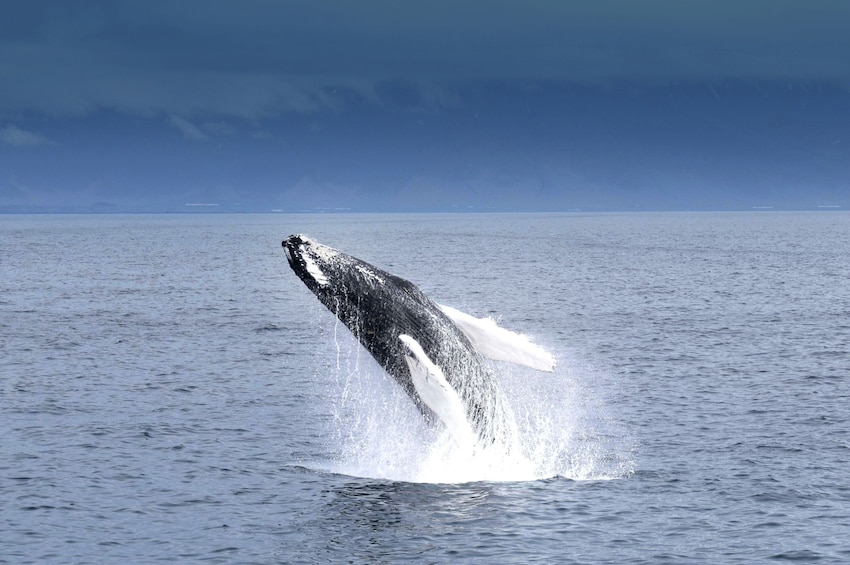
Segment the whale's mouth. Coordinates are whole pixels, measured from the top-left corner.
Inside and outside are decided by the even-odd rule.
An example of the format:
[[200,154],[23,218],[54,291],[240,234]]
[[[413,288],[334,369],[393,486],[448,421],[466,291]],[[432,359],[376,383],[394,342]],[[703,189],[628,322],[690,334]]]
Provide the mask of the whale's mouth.
[[297,263],[301,253],[299,247],[302,241],[299,235],[292,235],[282,241],[282,246],[287,259],[291,267],[297,272]]

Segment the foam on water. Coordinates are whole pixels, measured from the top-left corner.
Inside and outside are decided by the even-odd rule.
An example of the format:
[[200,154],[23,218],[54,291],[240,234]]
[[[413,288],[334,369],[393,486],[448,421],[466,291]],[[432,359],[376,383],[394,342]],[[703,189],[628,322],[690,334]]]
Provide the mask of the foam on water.
[[330,383],[329,393],[333,415],[332,462],[326,470],[352,476],[410,482],[437,483],[461,483],[481,481],[528,481],[559,477],[575,480],[605,480],[625,477],[633,472],[632,445],[622,427],[608,415],[608,410],[580,375],[593,373],[591,369],[563,359],[555,373],[543,373],[502,363],[493,364],[494,375],[507,395],[516,419],[516,435],[506,443],[471,449],[459,445],[440,422],[429,426],[403,391],[340,324],[335,323],[336,360],[320,378]]

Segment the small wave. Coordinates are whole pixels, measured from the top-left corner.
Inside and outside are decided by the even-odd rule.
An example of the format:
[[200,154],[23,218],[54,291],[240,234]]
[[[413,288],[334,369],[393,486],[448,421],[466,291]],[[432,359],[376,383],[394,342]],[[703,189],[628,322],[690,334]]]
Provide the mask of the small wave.
[[254,329],[254,332],[258,333],[283,331],[285,328],[280,327],[273,323],[269,323],[265,325]]
[[824,557],[820,553],[808,550],[801,550],[799,551],[790,551],[777,554],[771,556],[771,559],[777,560],[800,561],[810,562],[812,561],[819,560]]

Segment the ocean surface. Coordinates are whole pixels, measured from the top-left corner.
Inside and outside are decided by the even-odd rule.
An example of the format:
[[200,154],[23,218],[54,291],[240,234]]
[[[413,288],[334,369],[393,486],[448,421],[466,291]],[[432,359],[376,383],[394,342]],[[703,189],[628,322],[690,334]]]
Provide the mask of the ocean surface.
[[[788,561],[850,562],[850,216],[849,212],[608,214],[0,216],[0,563],[421,563],[754,563]],[[433,299],[526,335],[558,357],[557,370],[547,374],[494,361],[493,372],[509,398],[520,429],[523,452],[513,458],[482,460],[451,453],[439,429],[427,427],[405,395],[293,274],[279,244],[291,233],[302,233],[412,281]]]

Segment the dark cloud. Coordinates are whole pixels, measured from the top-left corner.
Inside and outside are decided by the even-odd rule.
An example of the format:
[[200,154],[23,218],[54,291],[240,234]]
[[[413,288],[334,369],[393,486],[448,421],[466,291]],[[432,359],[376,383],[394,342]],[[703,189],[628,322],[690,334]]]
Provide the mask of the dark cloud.
[[204,141],[210,138],[200,129],[200,128],[186,119],[173,114],[169,116],[168,120],[170,124],[181,132],[185,138],[198,141]]
[[49,139],[34,132],[23,130],[11,124],[0,130],[0,142],[17,147],[25,147],[43,145],[52,143]]
[[527,1],[473,0],[414,2],[391,0],[179,0],[32,0],[4,3],[0,31],[0,211],[185,211],[185,203],[218,203],[217,211],[329,209],[386,210],[744,209],[763,205],[804,208],[823,204],[848,206],[846,183],[850,173],[850,3],[845,0],[744,0],[737,2],[662,0]]
[[377,102],[381,83],[406,80],[427,95],[460,80],[553,80],[583,83],[696,81],[715,82],[732,79],[850,83],[850,34],[846,33],[850,4],[842,0],[752,0],[740,2],[709,2],[602,0],[592,2],[475,0],[418,2],[366,0],[360,2],[245,0],[239,2],[207,0],[95,1],[74,2],[36,0],[5,7],[0,30],[0,112],[38,112],[50,115],[83,115],[102,107],[140,114],[171,114],[187,118],[200,114],[261,118],[288,112],[339,111],[345,107],[341,91]]

